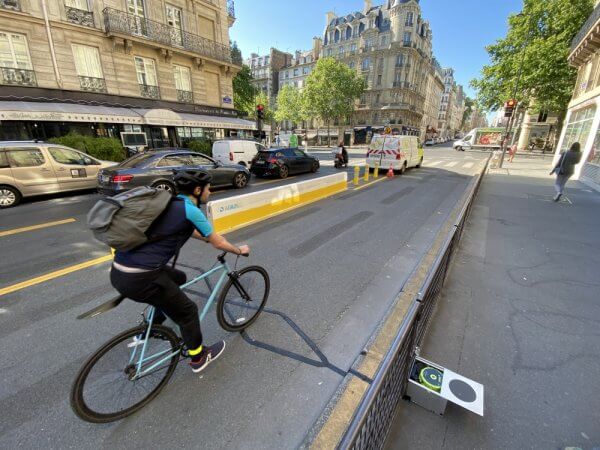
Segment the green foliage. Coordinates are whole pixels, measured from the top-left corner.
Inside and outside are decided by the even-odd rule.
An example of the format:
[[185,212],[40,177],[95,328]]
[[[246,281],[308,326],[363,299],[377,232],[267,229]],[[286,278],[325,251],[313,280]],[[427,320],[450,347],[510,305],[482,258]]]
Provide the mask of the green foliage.
[[571,96],[576,78],[576,71],[567,64],[571,42],[593,10],[593,0],[524,0],[523,13],[509,17],[509,29],[507,36],[486,48],[490,56],[491,64],[483,67],[480,78],[472,81],[471,86],[478,91],[478,100],[483,109],[497,109],[513,96],[520,73],[519,87],[516,99],[531,107],[534,99],[538,109],[561,111],[565,109]]
[[83,151],[91,156],[101,160],[118,162],[122,161],[126,158],[126,154],[123,148],[121,141],[115,138],[85,136],[77,133],[72,132],[64,136],[56,138],[52,138],[48,140],[49,142],[65,146]]
[[307,78],[305,87],[303,91],[303,110],[306,117],[319,118],[328,123],[333,119],[339,119],[349,116],[354,110],[354,104],[366,87],[366,81],[353,70],[331,57],[319,59],[314,70]]
[[297,124],[305,120],[305,117],[303,109],[303,96],[299,89],[289,85],[285,85],[280,90],[277,99],[277,108],[274,114],[274,119],[279,122],[287,120]]
[[196,152],[204,154],[208,156],[212,156],[212,141],[208,139],[194,139],[187,142],[186,144],[189,149]]
[[232,62],[237,65],[240,66],[244,63],[243,62],[242,54],[237,44],[238,43],[234,41],[231,46],[231,52]]
[[264,117],[263,123],[271,123],[274,119],[274,111],[271,104],[269,99],[266,93],[261,91],[256,94],[254,99],[254,103],[252,107],[251,117],[255,119],[256,117],[256,106],[261,103],[264,107],[263,113]]
[[246,112],[249,116],[254,114],[255,105],[254,101],[257,93],[255,88],[251,83],[252,79],[251,70],[247,65],[243,65],[239,73],[233,78],[233,90],[234,104],[237,109]]

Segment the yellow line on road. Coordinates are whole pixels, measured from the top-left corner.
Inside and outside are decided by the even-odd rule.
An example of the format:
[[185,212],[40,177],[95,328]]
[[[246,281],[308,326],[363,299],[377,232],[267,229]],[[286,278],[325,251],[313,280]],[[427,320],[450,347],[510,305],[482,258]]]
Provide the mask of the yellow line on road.
[[63,220],[57,221],[40,224],[26,227],[3,231],[0,231],[0,237],[3,237],[16,234],[45,228],[70,223],[76,222],[76,219],[72,218]]
[[297,176],[293,176],[283,179],[277,179],[264,181],[256,183],[250,183],[249,186],[259,186],[261,185],[274,183],[281,182],[292,179],[297,178]]
[[86,261],[82,263],[71,266],[28,280],[0,289],[0,296],[15,292],[59,277],[93,266],[113,260],[112,254],[101,257]]
[[384,175],[380,178],[375,180],[357,187],[353,190],[360,190],[365,188],[376,183],[383,181],[387,179]]

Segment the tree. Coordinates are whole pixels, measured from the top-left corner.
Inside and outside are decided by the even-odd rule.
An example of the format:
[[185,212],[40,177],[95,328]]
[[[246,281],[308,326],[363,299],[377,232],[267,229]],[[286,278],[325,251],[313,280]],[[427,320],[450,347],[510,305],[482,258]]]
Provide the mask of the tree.
[[278,122],[289,121],[297,124],[305,120],[305,115],[303,109],[303,96],[299,89],[289,85],[285,85],[280,90],[277,99],[277,108],[274,114],[274,119]]
[[306,117],[319,118],[327,123],[329,136],[330,120],[348,117],[354,110],[355,100],[359,98],[366,86],[366,81],[353,70],[333,58],[327,57],[319,60],[311,74],[307,77],[303,95],[303,110]]
[[524,106],[561,112],[565,110],[572,93],[576,77],[576,71],[568,65],[567,60],[572,40],[593,10],[593,0],[524,0],[523,13],[509,17],[509,30],[505,38],[499,40],[486,48],[491,58],[491,64],[484,66],[481,73],[482,77],[471,82],[471,86],[477,90],[479,103],[485,109],[496,109],[502,106],[504,102],[513,97],[517,79],[521,79],[516,97]]
[[243,61],[242,54],[238,46],[236,41],[234,41],[231,46],[231,54],[232,62],[238,66],[242,66],[243,65]]
[[256,106],[260,104],[264,105],[263,115],[264,119],[263,120],[264,123],[271,123],[274,118],[274,111],[271,106],[269,98],[265,92],[259,91],[254,98],[254,104],[252,108],[252,113],[253,117],[256,117]]
[[246,114],[253,114],[255,109],[255,98],[257,94],[257,90],[252,84],[252,76],[250,68],[246,65],[243,65],[241,71],[233,78],[233,89],[234,103],[236,108],[241,111],[246,112]]

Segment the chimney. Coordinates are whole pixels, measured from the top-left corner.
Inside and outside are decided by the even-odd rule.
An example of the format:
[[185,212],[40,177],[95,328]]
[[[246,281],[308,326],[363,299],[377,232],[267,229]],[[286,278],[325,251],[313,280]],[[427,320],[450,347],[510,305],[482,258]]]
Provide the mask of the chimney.
[[332,20],[337,17],[335,13],[331,11],[330,11],[326,13],[326,18],[327,24],[326,22],[326,27],[328,27]]
[[318,59],[322,49],[323,41],[321,38],[317,37],[313,37],[313,47],[312,51],[314,60]]
[[372,0],[364,0],[364,7],[363,14],[367,14],[367,13],[372,7]]

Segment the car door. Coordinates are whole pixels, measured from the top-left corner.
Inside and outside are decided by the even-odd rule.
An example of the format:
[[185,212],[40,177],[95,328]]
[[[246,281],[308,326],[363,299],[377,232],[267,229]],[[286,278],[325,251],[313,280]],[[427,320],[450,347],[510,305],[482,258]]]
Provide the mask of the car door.
[[56,173],[49,160],[49,156],[44,154],[42,148],[38,147],[24,147],[14,147],[6,149],[6,155],[16,184],[24,196],[58,192],[60,189]]
[[233,177],[233,170],[221,164],[216,165],[215,161],[202,154],[191,154],[190,157],[192,166],[196,169],[206,170],[213,178],[211,184],[214,186],[219,186],[231,184]]
[[293,149],[286,148],[288,149],[283,149],[279,152],[283,153],[283,159],[286,165],[288,166],[290,174],[302,172],[302,163],[295,153]]
[[188,153],[173,153],[164,155],[156,164],[152,172],[152,176],[147,180],[146,185],[152,185],[162,180],[168,180],[172,181],[174,173],[174,171],[188,169],[192,166],[191,159]]
[[87,155],[72,149],[64,147],[47,147],[46,150],[50,156],[50,160],[54,168],[60,188],[63,191],[82,189],[91,189],[95,187],[100,163]]
[[301,172],[307,172],[311,170],[313,159],[309,157],[302,151],[298,149],[293,149],[295,155],[298,160],[299,167]]

